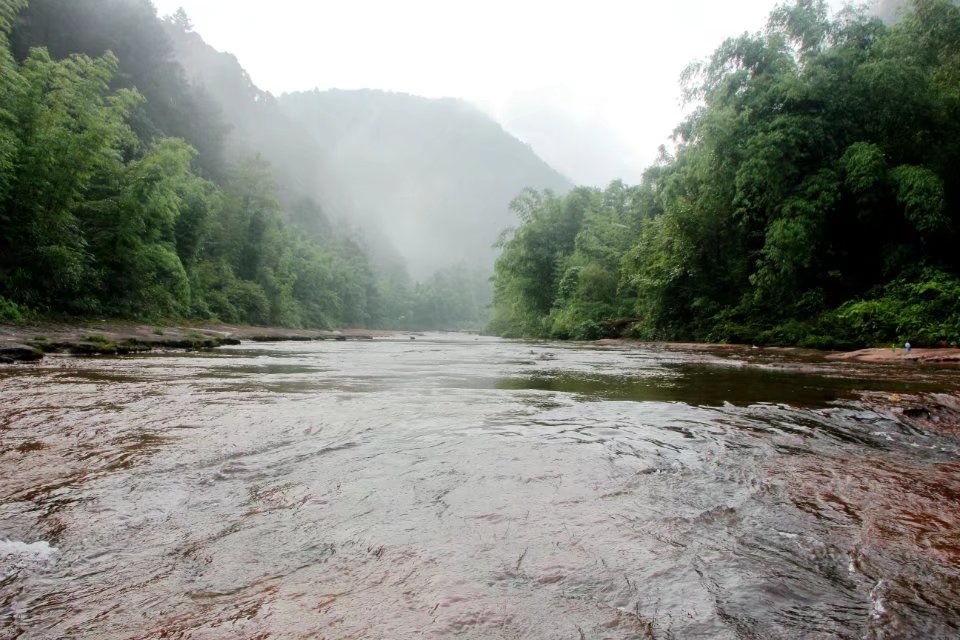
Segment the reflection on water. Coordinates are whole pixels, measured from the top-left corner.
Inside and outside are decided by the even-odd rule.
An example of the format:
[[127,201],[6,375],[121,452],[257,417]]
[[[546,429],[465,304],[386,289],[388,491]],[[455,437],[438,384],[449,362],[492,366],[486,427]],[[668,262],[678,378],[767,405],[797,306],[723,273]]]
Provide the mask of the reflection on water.
[[[0,638],[291,638],[956,638],[960,632],[960,462],[957,458],[957,426],[936,413],[897,409],[900,395],[958,391],[958,372],[827,365],[762,354],[712,356],[696,352],[522,344],[497,340],[433,336],[417,340],[245,346],[208,353],[89,360],[54,358],[36,366],[0,368]],[[886,401],[881,407],[860,398],[863,391]]]
[[821,373],[804,373],[782,369],[695,364],[665,365],[662,370],[642,375],[625,375],[621,373],[586,373],[560,370],[534,373],[518,377],[498,380],[494,388],[512,390],[530,389],[579,394],[587,399],[665,402],[679,402],[701,406],[721,406],[725,404],[744,406],[760,403],[779,403],[810,407],[824,407],[837,400],[855,398],[858,391],[885,390],[903,393],[941,390],[940,383],[909,380],[895,381],[862,377],[851,371],[852,377],[828,376]]

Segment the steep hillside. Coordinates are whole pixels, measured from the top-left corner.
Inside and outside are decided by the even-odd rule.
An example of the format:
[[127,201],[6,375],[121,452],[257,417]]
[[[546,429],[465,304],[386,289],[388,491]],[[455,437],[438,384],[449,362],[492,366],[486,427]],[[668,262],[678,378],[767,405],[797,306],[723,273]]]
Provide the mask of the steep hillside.
[[479,266],[489,266],[494,255],[491,247],[502,229],[516,222],[508,204],[526,187],[565,192],[570,186],[566,179],[537,157],[531,148],[504,131],[502,127],[479,110],[462,101],[450,99],[433,100],[410,95],[369,90],[351,91],[332,90],[285,95],[278,100],[283,113],[309,131],[321,150],[324,172],[317,176],[317,186],[331,210],[347,211],[366,226],[382,230],[408,261],[414,275],[422,275],[435,268],[462,261]]
[[[406,316],[415,294],[407,287],[381,281],[353,232],[330,228],[317,204],[290,186],[289,179],[253,156],[255,141],[242,148],[227,122],[217,103],[234,108],[185,74],[174,53],[170,30],[190,31],[189,20],[182,13],[170,20],[161,20],[148,0],[0,0],[0,283],[0,321],[55,314],[164,320],[184,318],[293,326],[348,326],[396,324]],[[269,104],[236,66],[219,75],[218,81],[236,78],[249,93],[236,100],[244,106]],[[233,131],[254,130],[243,123]]]
[[412,274],[422,280],[437,269],[460,263],[489,270],[494,254],[492,247],[501,229],[515,222],[508,203],[526,187],[566,192],[569,182],[486,115],[460,100],[437,100],[371,90],[307,92],[277,98],[257,87],[233,55],[214,50],[196,33],[173,22],[166,23],[176,56],[190,81],[220,103],[225,119],[232,125],[226,144],[231,153],[261,153],[275,168],[280,181],[288,190],[314,198],[331,217],[361,227],[380,264],[393,272],[405,262]]
[[23,60],[32,47],[45,47],[55,60],[77,53],[97,57],[111,51],[118,59],[119,67],[111,80],[111,88],[136,88],[147,100],[132,116],[132,125],[142,139],[148,140],[171,136],[185,139],[199,152],[198,166],[204,176],[213,179],[224,179],[226,172],[223,139],[228,128],[221,115],[217,102],[197,84],[188,82],[176,60],[166,26],[156,15],[150,0],[31,0],[16,19],[9,39],[16,59]]
[[230,126],[226,139],[228,155],[241,156],[259,153],[269,160],[279,181],[285,189],[303,195],[313,195],[316,175],[322,171],[319,148],[305,128],[285,117],[273,95],[258,88],[233,54],[218,51],[206,43],[200,35],[187,26],[168,20],[164,24],[176,59],[190,84],[211,96],[220,107],[224,119]]

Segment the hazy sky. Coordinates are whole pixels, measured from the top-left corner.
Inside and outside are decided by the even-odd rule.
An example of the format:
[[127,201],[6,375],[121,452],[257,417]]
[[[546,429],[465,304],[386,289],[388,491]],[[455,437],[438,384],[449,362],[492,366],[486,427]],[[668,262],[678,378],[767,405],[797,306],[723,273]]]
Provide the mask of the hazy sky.
[[603,185],[618,176],[635,183],[682,116],[678,78],[689,61],[707,56],[726,37],[760,29],[777,0],[677,0],[662,2],[615,0],[487,0],[480,2],[451,0],[229,0],[153,0],[162,16],[183,5],[199,33],[215,48],[234,53],[259,87],[276,93],[317,88],[371,88],[406,92],[431,97],[462,97],[489,112],[513,134],[531,144],[541,156],[576,183]]

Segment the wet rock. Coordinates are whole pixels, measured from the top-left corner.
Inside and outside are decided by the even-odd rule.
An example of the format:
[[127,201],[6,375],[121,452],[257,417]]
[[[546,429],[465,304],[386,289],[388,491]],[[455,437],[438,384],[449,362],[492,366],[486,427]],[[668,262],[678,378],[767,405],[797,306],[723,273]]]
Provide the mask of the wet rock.
[[946,433],[960,435],[960,398],[949,393],[925,393],[910,395],[888,395],[880,393],[867,393],[862,396],[866,406],[875,411],[886,414],[896,421],[918,430],[937,433]]
[[56,353],[57,349],[56,345],[51,343],[47,340],[32,340],[26,343],[28,346],[45,354],[52,353]]
[[126,355],[146,353],[151,351],[152,347],[146,343],[131,339],[121,342],[116,345],[116,355]]
[[255,342],[304,342],[322,339],[316,336],[295,334],[291,335],[277,334],[279,335],[252,335],[249,339]]
[[88,356],[99,355],[118,355],[119,350],[116,344],[104,342],[78,342],[67,345],[66,352],[72,355]]
[[[133,355],[158,350],[184,350],[189,351],[208,350],[227,345],[239,345],[248,341],[269,343],[290,341],[301,342],[332,340],[358,340],[369,341],[380,335],[394,335],[390,332],[380,332],[363,329],[350,329],[336,332],[316,329],[282,329],[266,327],[242,327],[219,325],[208,327],[157,327],[145,325],[103,323],[81,327],[48,325],[42,327],[4,327],[0,335],[0,345],[7,349],[25,347],[44,354],[59,354],[79,356],[118,355]],[[12,362],[12,355],[0,356],[0,362]],[[17,358],[31,358],[25,352]]]
[[854,362],[861,362],[887,364],[923,363],[940,364],[953,364],[960,363],[960,349],[950,348],[914,349],[909,353],[902,348],[893,349],[885,348],[873,348],[844,353],[833,354],[826,356],[826,360]]
[[31,346],[19,344],[6,344],[0,346],[0,363],[33,362],[41,360],[44,356],[44,352]]
[[168,340],[159,342],[159,346],[163,348],[180,349],[191,351],[217,348],[221,343],[219,339],[211,337],[197,337],[178,340]]

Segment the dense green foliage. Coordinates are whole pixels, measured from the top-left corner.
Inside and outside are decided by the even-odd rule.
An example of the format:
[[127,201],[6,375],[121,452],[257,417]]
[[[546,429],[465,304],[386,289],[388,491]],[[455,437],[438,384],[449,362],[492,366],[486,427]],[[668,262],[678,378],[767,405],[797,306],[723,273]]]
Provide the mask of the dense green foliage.
[[191,29],[184,13],[161,22],[148,0],[32,0],[0,0],[0,321],[21,321],[40,314],[101,315],[161,320],[187,318],[228,322],[316,327],[409,325],[413,328],[448,328],[482,324],[485,310],[478,306],[475,287],[451,292],[450,281],[467,286],[468,280],[439,276],[421,286],[377,272],[362,238],[354,230],[331,224],[316,201],[297,192],[290,177],[276,174],[262,157],[225,144],[226,121],[198,84],[188,81],[175,58],[171,35]]
[[166,23],[157,18],[155,10],[149,0],[31,0],[19,15],[10,38],[13,52],[18,59],[25,59],[32,48],[45,47],[53,59],[62,59],[74,54],[84,54],[96,59],[110,51],[117,59],[117,67],[110,79],[111,89],[137,89],[146,99],[130,113],[129,124],[142,140],[168,136],[186,139],[199,152],[194,165],[203,176],[212,179],[226,178],[227,163],[222,144],[230,126],[220,116],[220,109],[201,86],[189,83],[176,62]]
[[607,190],[578,189],[564,197],[530,191],[514,202],[521,224],[502,238],[495,279],[495,308],[491,331],[502,334],[586,339],[626,332],[640,338],[796,344],[821,347],[885,344],[910,338],[915,344],[960,343],[960,253],[956,252],[960,175],[960,8],[947,0],[912,0],[896,25],[888,26],[861,10],[848,9],[829,19],[824,1],[799,0],[774,10],[765,32],[727,40],[707,62],[689,67],[684,89],[699,106],[677,129],[675,157],[666,152],[638,186],[611,185]]
[[[19,64],[8,52],[3,58],[0,205],[4,233],[0,239],[0,294],[9,302],[38,311],[159,318],[187,317],[291,325],[371,322],[372,276],[362,268],[344,268],[339,254],[362,258],[336,242],[304,237],[284,224],[272,199],[270,173],[254,163],[241,165],[218,185],[197,176],[193,170],[196,151],[182,139],[137,135],[131,124],[133,113],[145,103],[143,95],[131,88],[111,88],[120,63],[110,51],[96,58],[77,53],[55,61],[45,48],[33,48]],[[4,40],[17,6],[5,3]],[[305,281],[322,283],[323,287],[303,287]]]

